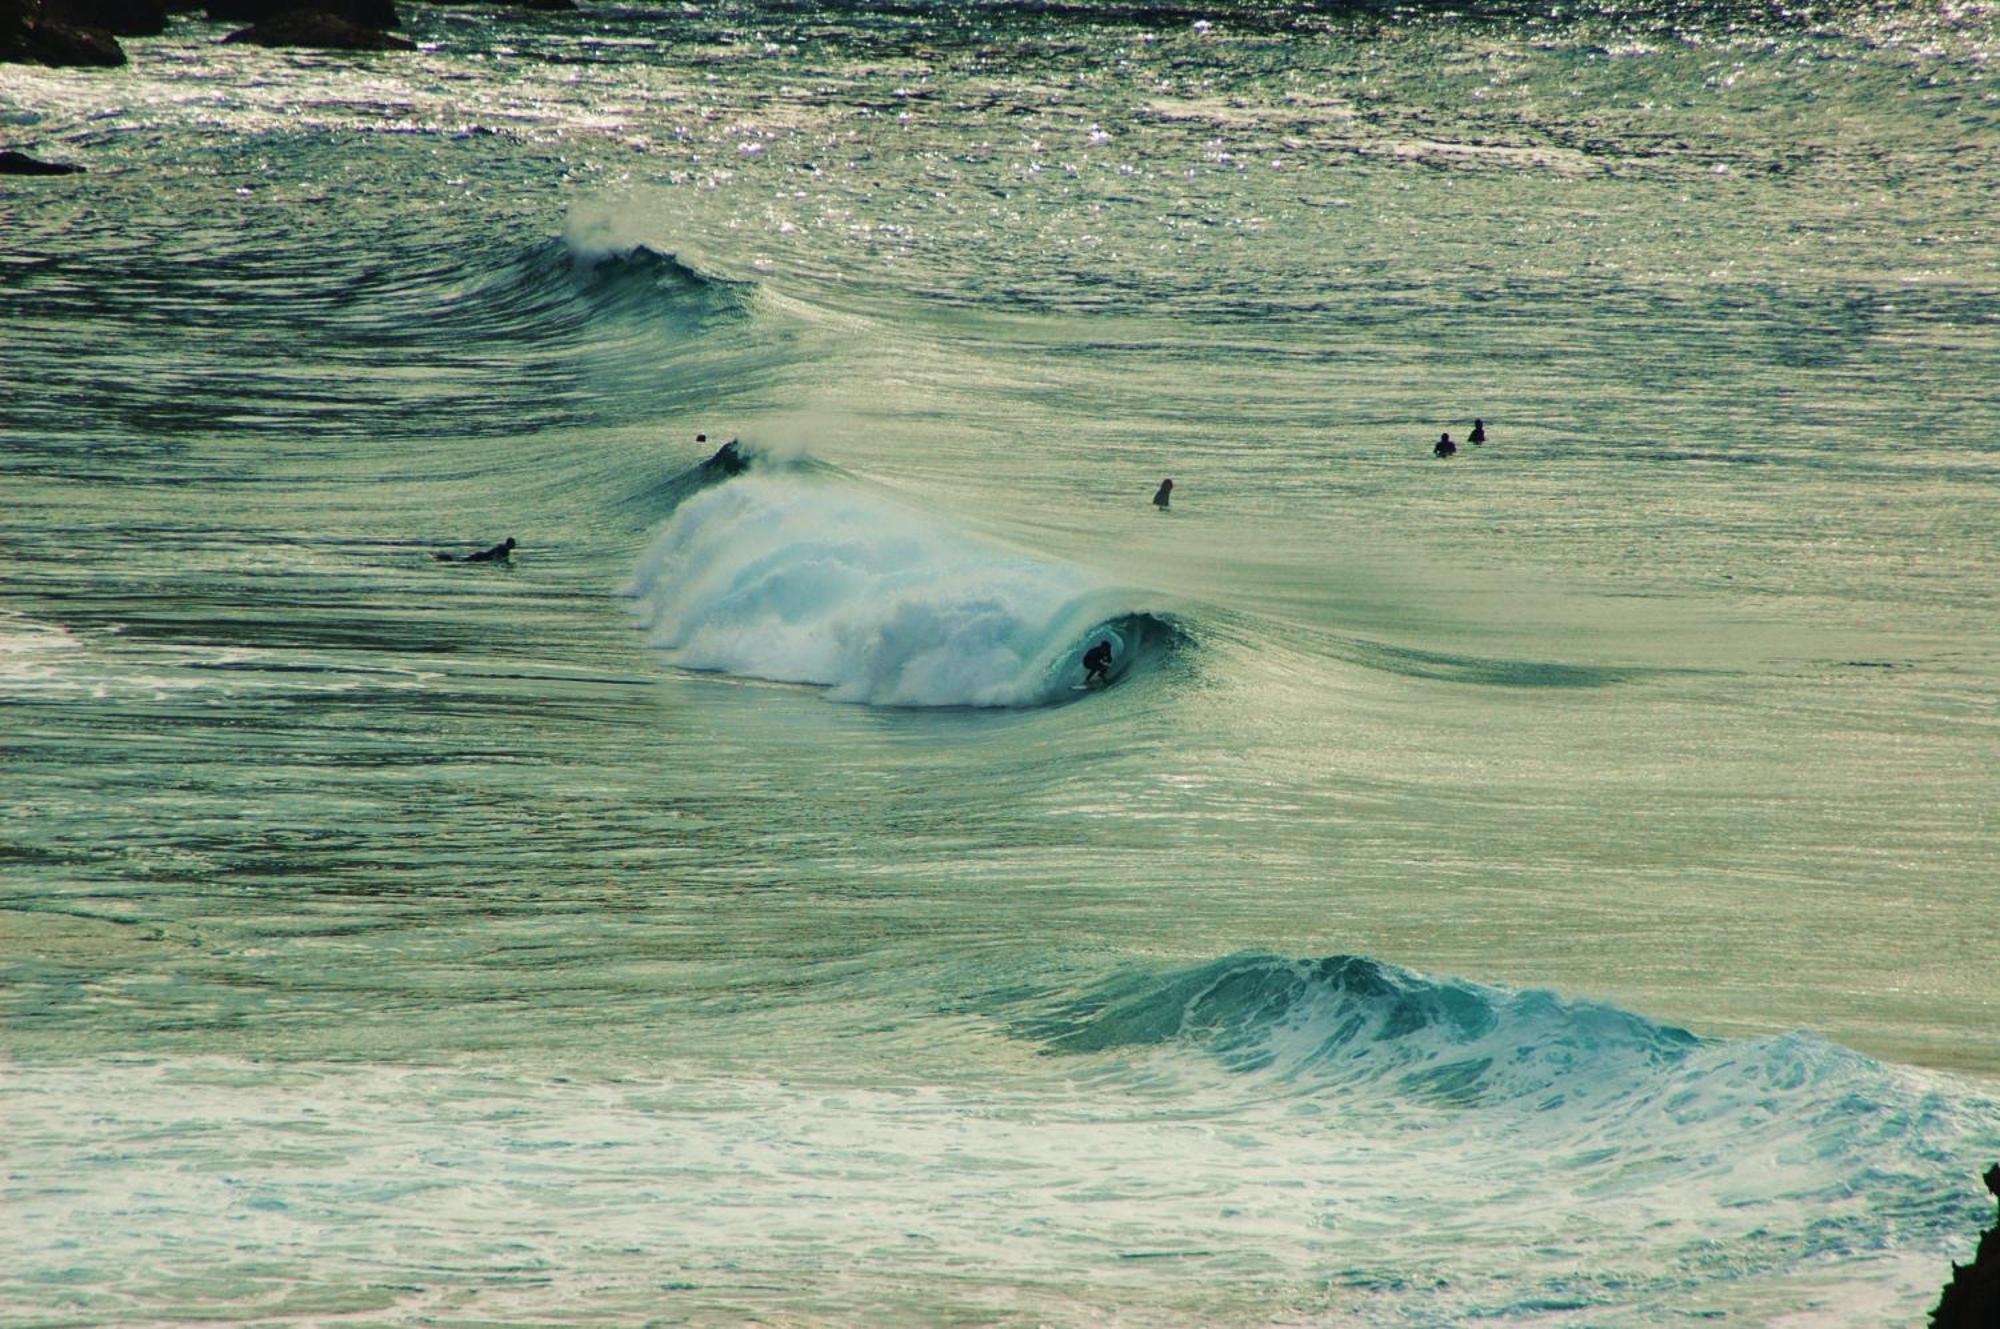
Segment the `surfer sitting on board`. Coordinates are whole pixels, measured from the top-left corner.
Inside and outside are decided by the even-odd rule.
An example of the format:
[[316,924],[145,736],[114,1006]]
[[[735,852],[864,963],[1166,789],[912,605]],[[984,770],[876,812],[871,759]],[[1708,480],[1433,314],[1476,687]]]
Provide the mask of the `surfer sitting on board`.
[[1108,682],[1108,673],[1112,660],[1113,649],[1109,640],[1102,640],[1082,656],[1085,684]]
[[1174,482],[1169,478],[1162,481],[1152,501],[1155,506],[1163,510],[1167,509],[1170,504],[1170,497]]
[[1434,456],[1438,458],[1448,458],[1454,456],[1458,448],[1451,438],[1448,432],[1444,432],[1433,448]]

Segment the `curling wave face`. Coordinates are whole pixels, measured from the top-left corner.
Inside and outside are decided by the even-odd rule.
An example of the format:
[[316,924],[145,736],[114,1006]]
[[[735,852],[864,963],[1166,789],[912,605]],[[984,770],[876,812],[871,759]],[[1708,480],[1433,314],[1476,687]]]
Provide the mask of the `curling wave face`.
[[[1868,1173],[1880,1184],[1867,1203],[1927,1223],[1950,1204],[1933,1181],[1940,1163],[1991,1147],[1993,1101],[1944,1091],[1934,1079],[1903,1071],[1804,1032],[1716,1041],[1605,1004],[1423,975],[1360,955],[1306,959],[1255,953],[1230,956],[1178,971],[1133,971],[1013,1020],[1014,1030],[1055,1054],[1115,1054],[1142,1066],[1156,1055],[1187,1053],[1231,1076],[1248,1075],[1339,1116],[1348,1131],[1377,1120],[1428,1133],[1402,1142],[1411,1158],[1435,1147],[1440,1168],[1468,1130],[1476,1137],[1500,1130],[1524,1148],[1450,1164],[1467,1183],[1507,1187],[1518,1174],[1544,1169],[1583,1193],[1623,1194],[1648,1186],[1679,1198],[1707,1189],[1731,1202],[1749,1191],[1762,1203],[1797,1202],[1808,1249],[1837,1249],[1846,1217],[1824,1212],[1830,1195],[1848,1196],[1847,1177]],[[1746,1182],[1743,1157],[1762,1158],[1764,1172]]]
[[774,470],[763,467],[690,496],[677,507],[628,586],[654,645],[681,667],[829,687],[833,699],[890,706],[1026,707],[1069,699],[1082,681],[1081,654],[1100,639],[1113,643],[1112,682],[1171,642],[1177,631],[1164,620],[1135,610],[1117,589],[1082,570],[1014,554],[963,536],[938,521],[802,467]]
[[472,270],[447,290],[427,321],[408,317],[398,326],[406,339],[422,345],[438,340],[438,320],[457,338],[531,346],[563,339],[578,342],[607,335],[607,324],[651,332],[670,345],[699,333],[718,321],[744,313],[748,287],[696,271],[675,257],[638,244],[620,248],[568,235],[531,248],[498,267]]

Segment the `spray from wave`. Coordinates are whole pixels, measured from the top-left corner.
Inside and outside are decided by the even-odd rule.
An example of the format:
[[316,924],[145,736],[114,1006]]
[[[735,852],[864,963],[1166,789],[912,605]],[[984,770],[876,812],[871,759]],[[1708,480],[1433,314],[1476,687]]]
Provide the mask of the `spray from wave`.
[[1114,682],[1170,644],[1177,633],[1169,622],[1132,608],[1129,597],[1083,570],[1008,553],[801,463],[756,469],[698,490],[678,505],[627,588],[655,645],[683,668],[826,686],[835,700],[908,707],[1024,707],[1069,699],[1082,682],[1081,654],[1099,639],[1112,642]]
[[581,349],[601,356],[604,340],[650,334],[656,350],[673,348],[724,321],[744,315],[750,287],[703,274],[672,255],[638,244],[621,246],[568,232],[492,266],[452,256],[451,266],[389,304],[394,320],[372,313],[367,325],[380,340],[400,338],[421,345],[436,342],[445,331],[454,339],[494,347]]

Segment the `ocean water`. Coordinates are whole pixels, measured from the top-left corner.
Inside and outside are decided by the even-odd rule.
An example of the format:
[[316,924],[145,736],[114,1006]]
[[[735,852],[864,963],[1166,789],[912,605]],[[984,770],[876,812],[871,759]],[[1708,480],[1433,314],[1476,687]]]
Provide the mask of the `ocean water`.
[[[113,73],[0,66],[0,143],[87,164],[89,175],[0,184],[0,1312],[8,1325],[268,1324],[1849,1325],[1915,1324],[1991,1212],[1974,1178],[2000,1155],[2000,641],[2000,22],[1990,4],[1423,10],[909,3],[592,6],[575,16],[409,6],[414,55],[365,57],[218,47],[223,27],[182,15]],[[1081,689],[1081,651],[1115,642],[1111,685]],[[440,563],[513,536],[511,564]],[[703,465],[732,437],[748,467]]]

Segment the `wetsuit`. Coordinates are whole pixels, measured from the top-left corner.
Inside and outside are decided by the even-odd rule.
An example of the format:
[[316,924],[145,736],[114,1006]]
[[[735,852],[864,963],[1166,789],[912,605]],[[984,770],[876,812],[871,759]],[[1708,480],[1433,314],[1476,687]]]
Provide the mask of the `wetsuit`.
[[466,556],[462,561],[469,562],[508,560],[517,542],[510,536],[502,543],[484,551]]

